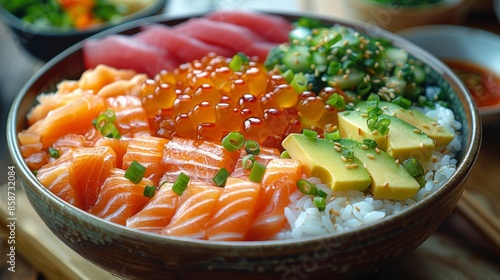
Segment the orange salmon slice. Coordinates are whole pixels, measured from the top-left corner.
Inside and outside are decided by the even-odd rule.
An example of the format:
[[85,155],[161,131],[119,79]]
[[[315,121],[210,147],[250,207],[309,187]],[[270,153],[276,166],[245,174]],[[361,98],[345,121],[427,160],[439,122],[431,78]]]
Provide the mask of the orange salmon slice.
[[106,179],[110,176],[111,169],[116,167],[116,154],[110,147],[104,146],[99,147],[83,148],[76,148],[72,154],[72,165],[75,172],[75,179],[77,183],[76,188],[81,200],[84,204],[84,209],[87,210],[91,208],[96,202],[102,185]]
[[252,222],[254,217],[261,188],[260,184],[242,179],[229,177],[218,201],[215,207],[215,210],[206,227],[206,236],[208,240],[225,241],[241,241],[245,239],[245,236]]
[[239,151],[230,152],[225,149],[219,144],[207,141],[187,139],[174,137],[164,148],[162,164],[164,167],[165,172],[159,183],[168,182],[174,182],[181,172],[187,175],[192,182],[212,183],[212,179],[223,166],[230,173],[232,173],[239,155]]
[[182,194],[179,199],[179,205],[171,221],[160,233],[166,235],[199,239],[205,239],[205,226],[209,220],[221,194],[223,189],[215,186],[195,184],[190,183]]
[[77,183],[74,174],[72,164],[72,156],[70,152],[47,164],[38,170],[36,177],[43,185],[58,197],[76,207],[83,209],[84,204],[76,190]]
[[129,140],[126,153],[123,156],[123,164],[122,168],[126,170],[134,160],[146,167],[145,175],[144,176],[152,180],[155,185],[157,185],[160,179],[163,174],[162,165],[163,154],[164,148],[167,144],[169,140],[159,137],[144,135],[139,135]]
[[158,233],[169,224],[177,209],[179,195],[172,190],[172,184],[163,184],[158,191],[156,191],[154,195],[144,208],[138,212],[138,213],[127,219],[126,226],[150,232]]
[[286,218],[284,214],[284,209],[290,202],[290,196],[297,188],[296,183],[302,176],[302,170],[300,161],[292,159],[279,158],[271,160],[266,167],[265,173],[261,183],[263,188],[261,192],[257,213],[255,218],[246,237],[249,240],[267,240],[271,238],[283,228],[286,224]]
[[[260,147],[260,153],[255,156],[255,160],[265,166],[273,159],[280,158],[280,153],[277,149],[264,147]],[[233,172],[231,175],[231,177],[246,179],[248,179],[251,169],[247,169],[243,168],[242,161],[243,157],[247,156],[246,150],[242,149],[240,156],[236,164]]]
[[110,174],[102,185],[100,193],[94,206],[89,209],[90,213],[104,219],[118,224],[125,225],[128,218],[139,212],[151,198],[144,196],[144,191],[145,187],[152,184],[151,180],[144,178],[137,184],[135,184],[126,178],[124,176],[126,171],[118,168],[114,168],[110,170]]

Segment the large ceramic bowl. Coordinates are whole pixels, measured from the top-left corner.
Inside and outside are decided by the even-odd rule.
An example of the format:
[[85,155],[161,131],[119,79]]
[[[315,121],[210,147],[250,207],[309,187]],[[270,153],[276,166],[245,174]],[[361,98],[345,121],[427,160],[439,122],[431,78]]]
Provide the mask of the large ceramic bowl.
[[[340,234],[323,235],[319,237],[259,242],[214,242],[168,237],[136,231],[99,219],[64,202],[42,186],[24,163],[17,140],[17,133],[26,128],[26,115],[38,94],[51,89],[62,79],[77,79],[84,70],[82,59],[82,44],[75,45],[46,64],[27,84],[14,101],[7,123],[7,134],[9,150],[19,178],[33,207],[56,236],[84,257],[114,274],[124,278],[157,279],[311,279],[352,277],[368,273],[399,259],[415,249],[423,242],[448,218],[464,191],[480,145],[481,128],[478,113],[464,87],[456,76],[436,58],[400,37],[379,29],[375,35],[391,40],[397,46],[405,48],[414,56],[432,67],[431,76],[446,89],[450,102],[462,127],[461,136],[463,143],[462,152],[458,155],[459,163],[456,171],[440,190],[408,209],[374,224]],[[114,32],[134,33],[145,20],[110,30],[100,36]],[[148,18],[148,22],[159,22],[165,24],[175,24],[186,19],[161,17]],[[364,31],[361,24],[326,18],[319,18],[327,23],[340,23]],[[291,20],[297,19],[298,15],[283,15]]]
[[82,40],[119,24],[130,21],[154,15],[163,11],[168,1],[162,0],[148,0],[144,1],[136,1],[134,5],[134,1],[126,1],[132,12],[119,19],[104,23],[82,30],[70,29],[66,29],[55,27],[38,27],[22,20],[9,12],[0,6],[0,18],[10,29],[21,46],[30,54],[34,57],[43,61],[48,61],[67,48]]
[[[445,62],[448,60],[455,61],[461,61],[478,66],[490,72],[500,78],[500,35],[481,29],[462,26],[448,25],[427,25],[407,29],[399,31],[399,35],[411,41]],[[492,105],[478,107],[483,124],[487,124],[498,123],[500,116],[500,102]],[[498,97],[500,92],[496,92]]]

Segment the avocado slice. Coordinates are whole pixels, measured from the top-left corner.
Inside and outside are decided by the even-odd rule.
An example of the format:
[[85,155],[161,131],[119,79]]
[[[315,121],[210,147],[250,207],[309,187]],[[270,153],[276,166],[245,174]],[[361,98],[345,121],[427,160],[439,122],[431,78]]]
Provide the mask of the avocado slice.
[[435,144],[434,140],[429,137],[419,129],[412,125],[396,117],[383,114],[378,118],[387,118],[391,120],[388,134],[383,136],[370,130],[367,125],[367,115],[357,111],[344,111],[338,113],[338,124],[341,137],[353,139],[362,142],[363,139],[367,138],[375,140],[380,148],[393,157],[400,160],[402,162],[411,157],[416,157],[422,163],[428,162],[430,159],[434,150]]
[[390,199],[403,200],[409,198],[414,197],[420,188],[419,183],[407,171],[401,164],[397,163],[395,159],[382,150],[375,148],[370,148],[360,142],[350,139],[342,138],[337,142],[340,143],[342,148],[347,148],[353,150],[354,156],[362,162],[370,174],[372,181],[372,183],[369,189],[375,198],[384,199]]
[[[454,138],[455,134],[438,124],[434,119],[417,110],[406,109],[394,103],[383,101],[379,101],[379,107],[383,110],[384,114],[400,118],[402,120],[418,128],[419,129],[435,141],[435,146],[439,147],[443,147],[449,144]],[[366,112],[367,102],[365,101],[361,101],[354,105],[361,112]]]
[[285,138],[282,143],[283,146],[290,156],[290,157],[301,161],[303,170],[308,177],[316,177],[320,178],[322,182],[330,186],[331,189],[335,191],[358,190],[365,190],[371,185],[371,178],[368,172],[359,159],[353,157],[352,161],[344,161],[339,147],[335,148],[335,144],[323,138],[318,138],[312,139],[302,134],[292,133]]

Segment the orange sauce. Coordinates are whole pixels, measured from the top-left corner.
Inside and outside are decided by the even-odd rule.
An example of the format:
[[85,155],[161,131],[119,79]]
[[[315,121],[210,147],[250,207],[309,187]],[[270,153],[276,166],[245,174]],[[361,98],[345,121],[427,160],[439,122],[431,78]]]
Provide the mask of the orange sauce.
[[500,103],[500,78],[489,70],[478,65],[468,62],[457,60],[446,60],[445,62],[462,80],[471,93],[478,106],[488,106]]

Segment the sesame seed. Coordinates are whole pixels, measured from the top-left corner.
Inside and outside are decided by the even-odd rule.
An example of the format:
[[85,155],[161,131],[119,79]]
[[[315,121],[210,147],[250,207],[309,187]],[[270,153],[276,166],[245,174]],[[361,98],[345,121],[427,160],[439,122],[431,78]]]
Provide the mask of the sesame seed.
[[369,149],[369,147],[368,146],[363,144],[362,146],[361,144],[361,148],[365,150]]
[[385,181],[383,185],[384,188],[387,188],[389,186],[389,182]]
[[341,148],[337,146],[334,146],[334,148],[337,152],[341,152]]
[[421,149],[425,148],[425,144],[424,143],[421,143],[419,144],[420,148],[423,148]]
[[426,124],[422,124],[422,127],[426,129],[427,129],[431,128]]
[[349,75],[347,74],[346,73],[343,77],[343,79],[348,79]]
[[347,164],[344,166],[348,169],[356,169],[358,168],[358,164],[354,164],[356,163],[352,164]]
[[341,159],[343,162],[347,162],[348,161],[346,157],[342,155],[341,158]]
[[400,164],[400,160],[398,159],[396,159],[395,162],[398,166]]
[[375,156],[373,154],[369,153],[367,153],[366,156],[370,159],[375,159]]
[[341,146],[342,145],[338,142],[334,142],[334,144],[335,146],[340,148]]
[[355,207],[354,205],[354,210],[358,211],[358,212],[362,211],[360,209],[357,205]]
[[370,116],[366,113],[361,113],[360,116],[363,117],[367,117]]
[[413,132],[417,134],[423,133],[422,132],[422,131],[418,129],[414,129]]
[[375,130],[371,132],[371,135],[378,135],[379,134],[378,130]]
[[438,126],[439,124],[436,122],[435,122],[430,123],[434,126]]
[[359,129],[358,127],[357,132],[359,136],[363,135],[363,132],[360,127]]

